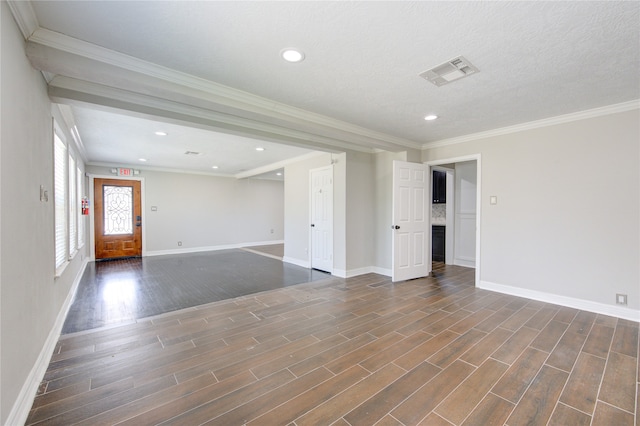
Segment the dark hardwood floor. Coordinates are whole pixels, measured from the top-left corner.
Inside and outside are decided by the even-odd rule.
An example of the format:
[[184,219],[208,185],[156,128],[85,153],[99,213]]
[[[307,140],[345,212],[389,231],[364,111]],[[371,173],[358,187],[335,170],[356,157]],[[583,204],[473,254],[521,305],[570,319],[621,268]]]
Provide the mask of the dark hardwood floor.
[[[208,252],[123,259],[89,263],[80,282],[77,293],[61,332],[65,334],[134,321],[138,319],[199,305],[326,278],[329,274],[307,269],[243,250],[223,250]],[[266,246],[266,250],[275,250],[270,246]]]
[[638,323],[474,288],[474,271],[463,267],[439,266],[432,277],[393,284],[388,278],[373,274],[346,279],[330,278],[216,302],[144,319],[131,324],[61,336],[26,424],[143,425],[161,424],[186,425],[504,425],[637,425],[640,377],[638,355]]

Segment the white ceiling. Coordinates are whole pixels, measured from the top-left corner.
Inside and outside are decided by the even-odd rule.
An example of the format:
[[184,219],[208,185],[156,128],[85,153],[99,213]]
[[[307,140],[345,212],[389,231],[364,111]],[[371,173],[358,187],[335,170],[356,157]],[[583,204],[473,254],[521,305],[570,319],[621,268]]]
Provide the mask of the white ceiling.
[[[53,76],[50,95],[55,100],[73,105],[76,122],[91,162],[124,162],[142,155],[185,168],[191,167],[181,152],[191,150],[206,152],[196,167],[208,168],[215,162],[235,171],[260,167],[270,151],[269,161],[304,154],[301,150],[277,152],[275,145],[254,161],[241,153],[257,142],[237,139],[232,134],[307,148],[369,150],[419,148],[433,142],[633,100],[640,98],[640,2],[605,1],[601,2],[285,2],[95,1],[79,2],[45,1],[32,2],[36,25],[43,29],[32,34],[26,49],[33,65]],[[480,70],[479,74],[436,88],[417,74],[462,54]],[[297,65],[284,62],[278,55],[284,47],[302,48],[307,58]],[[159,121],[173,124],[166,142],[146,135],[157,129]],[[427,114],[436,113],[440,119],[428,123],[422,119]],[[200,129],[186,130],[176,125],[197,125]],[[161,109],[154,102],[160,98],[164,103]],[[153,118],[152,122],[140,121],[139,117]]]
[[[307,155],[312,151],[306,149],[185,126],[86,108],[73,108],[74,117],[81,132],[81,136],[89,159],[94,163],[136,165],[140,168],[159,168],[189,171],[208,174],[216,174],[224,176],[240,174],[251,171],[261,172],[264,167],[274,164],[278,167],[263,177],[280,180],[276,173],[283,173],[279,163],[284,159],[296,158]],[[157,131],[166,133],[166,136],[155,135]],[[264,148],[257,152],[256,148]]]

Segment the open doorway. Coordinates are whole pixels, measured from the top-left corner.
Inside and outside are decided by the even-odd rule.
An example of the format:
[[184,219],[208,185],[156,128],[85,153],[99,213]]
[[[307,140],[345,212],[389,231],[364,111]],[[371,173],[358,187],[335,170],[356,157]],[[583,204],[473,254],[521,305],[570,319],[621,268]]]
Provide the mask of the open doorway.
[[446,264],[454,264],[454,217],[455,195],[454,189],[455,179],[455,164],[446,164],[439,166],[434,166],[430,168],[432,186],[431,191],[431,207],[432,247],[432,255],[431,259],[434,267],[439,268]]
[[430,210],[432,231],[431,257],[433,264],[433,270],[437,271],[447,265],[457,265],[476,269],[476,283],[480,276],[480,203],[481,185],[480,154],[471,156],[461,157],[432,161],[426,163],[430,168],[433,183]]

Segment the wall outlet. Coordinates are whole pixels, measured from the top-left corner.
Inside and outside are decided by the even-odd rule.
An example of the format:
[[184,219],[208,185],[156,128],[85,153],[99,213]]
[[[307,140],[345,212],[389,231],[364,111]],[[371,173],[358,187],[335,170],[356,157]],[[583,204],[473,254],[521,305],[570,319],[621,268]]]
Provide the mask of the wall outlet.
[[616,294],[616,304],[623,305],[627,305],[627,295],[625,294]]
[[270,233],[273,234],[274,233],[274,229],[270,229]]
[[182,241],[178,241],[177,244],[178,246],[182,246]]

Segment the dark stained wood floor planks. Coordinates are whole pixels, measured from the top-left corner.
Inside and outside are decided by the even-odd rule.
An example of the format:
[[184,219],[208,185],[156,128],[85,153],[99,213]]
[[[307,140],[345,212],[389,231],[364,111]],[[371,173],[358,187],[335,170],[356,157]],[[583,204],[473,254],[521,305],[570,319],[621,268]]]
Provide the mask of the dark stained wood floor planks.
[[439,264],[432,277],[393,284],[387,277],[371,274],[342,280],[334,277],[215,302],[143,319],[125,325],[62,335],[28,417],[28,425],[156,425],[243,425],[420,425],[638,425],[640,395],[639,328],[638,323],[474,288],[474,270]]
[[62,330],[63,334],[72,333],[107,326],[133,322],[138,319],[199,305],[326,278],[330,274],[304,268],[283,262],[275,256],[267,254],[280,252],[284,249],[282,244],[253,247],[251,251],[237,249],[185,254],[119,259],[89,263],[84,273]]

